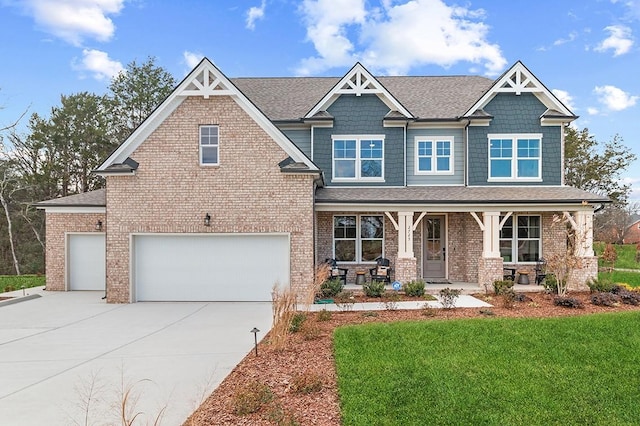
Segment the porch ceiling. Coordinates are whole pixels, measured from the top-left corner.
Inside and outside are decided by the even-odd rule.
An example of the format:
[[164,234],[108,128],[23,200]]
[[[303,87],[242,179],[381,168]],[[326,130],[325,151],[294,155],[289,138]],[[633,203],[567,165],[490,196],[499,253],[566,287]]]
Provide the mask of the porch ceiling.
[[357,208],[355,210],[377,208],[390,208],[395,210],[412,209],[439,211],[515,210],[542,210],[546,211],[582,208],[591,208],[595,205],[610,202],[609,198],[571,187],[512,186],[473,187],[452,186],[415,186],[390,188],[382,187],[359,188],[351,187],[323,187],[316,190],[316,210],[332,210],[336,208]]

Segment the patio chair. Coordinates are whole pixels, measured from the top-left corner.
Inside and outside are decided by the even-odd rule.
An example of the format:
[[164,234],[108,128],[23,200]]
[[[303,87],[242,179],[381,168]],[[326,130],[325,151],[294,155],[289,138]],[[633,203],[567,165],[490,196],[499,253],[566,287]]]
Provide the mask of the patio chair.
[[546,270],[546,261],[544,258],[540,258],[537,262],[536,264],[535,271],[535,284],[540,286],[545,279],[547,275]]
[[507,281],[505,280],[515,281],[516,269],[517,268],[504,267],[503,270],[503,280]]
[[370,268],[371,281],[380,281],[390,283],[391,279],[392,268],[390,266],[390,262],[388,259],[380,257],[381,258],[376,259],[377,266],[373,268]]
[[343,285],[346,285],[346,282],[348,270],[347,268],[339,268],[336,259],[328,258],[324,260],[326,264],[329,265],[330,271],[330,279],[339,278]]

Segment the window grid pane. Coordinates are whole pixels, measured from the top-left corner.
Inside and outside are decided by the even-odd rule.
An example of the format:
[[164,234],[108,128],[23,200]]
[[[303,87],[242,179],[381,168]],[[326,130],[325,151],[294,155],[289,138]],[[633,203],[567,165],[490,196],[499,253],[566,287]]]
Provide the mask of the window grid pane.
[[[540,258],[541,246],[541,216],[530,216],[522,215],[513,220],[513,216],[506,220],[500,233],[500,250],[501,256],[505,262],[512,262],[515,260],[518,262],[535,262]],[[513,225],[514,220],[517,226],[514,233]],[[501,216],[500,220],[504,219]]]
[[334,216],[333,220],[334,246],[334,256],[338,261],[353,262],[371,262],[383,255],[384,235],[384,216],[362,216]]
[[200,126],[200,160],[201,164],[218,164],[218,148],[219,143],[218,134],[218,126]]

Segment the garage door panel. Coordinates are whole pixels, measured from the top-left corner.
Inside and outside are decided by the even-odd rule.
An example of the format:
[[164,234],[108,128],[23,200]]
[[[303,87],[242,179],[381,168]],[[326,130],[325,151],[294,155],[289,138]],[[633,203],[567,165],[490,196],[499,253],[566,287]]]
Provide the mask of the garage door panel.
[[149,236],[135,235],[134,240],[134,281],[136,300],[143,301],[271,301],[271,290],[274,282],[289,285],[289,240],[287,235],[254,234],[248,235],[228,235],[169,236],[157,235]]
[[105,234],[69,234],[68,237],[68,271],[69,290],[105,290],[105,284],[106,269],[105,262]]

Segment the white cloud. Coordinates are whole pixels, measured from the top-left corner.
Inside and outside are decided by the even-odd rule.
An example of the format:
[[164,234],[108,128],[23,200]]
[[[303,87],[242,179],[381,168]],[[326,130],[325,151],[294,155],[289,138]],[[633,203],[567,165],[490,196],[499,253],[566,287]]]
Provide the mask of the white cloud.
[[382,0],[382,6],[367,9],[365,0],[305,0],[301,8],[307,27],[307,37],[314,45],[318,56],[305,59],[297,71],[302,75],[320,72],[333,67],[353,65],[354,60],[359,60],[374,71],[389,74],[405,74],[411,67],[426,64],[434,64],[446,67],[462,61],[484,66],[486,75],[495,75],[504,70],[506,63],[499,46],[487,41],[489,27],[481,21],[484,17],[484,11],[446,5],[442,0],[413,0],[400,3],[392,0]]
[[255,21],[259,19],[263,19],[265,11],[266,4],[266,0],[262,0],[260,7],[252,7],[247,11],[246,28],[253,30],[255,29]]
[[204,55],[198,52],[183,51],[183,58],[184,62],[187,66],[189,68],[187,72],[191,71],[204,57]]
[[566,107],[573,111],[574,111],[573,101],[573,97],[566,91],[558,89],[553,89],[552,92]]
[[124,69],[120,62],[110,59],[107,53],[102,51],[91,49],[83,49],[83,56],[80,63],[74,63],[73,67],[77,70],[90,72],[96,80],[110,80]]
[[610,35],[594,48],[596,51],[603,52],[610,50],[614,51],[614,57],[622,55],[629,52],[634,43],[632,35],[632,31],[630,28],[623,25],[613,25],[605,28],[604,30],[609,32]]
[[587,113],[590,115],[595,115],[599,114],[599,110],[597,108],[593,107],[588,107],[587,109]]
[[115,26],[109,16],[118,14],[124,6],[124,0],[25,0],[22,5],[28,15],[33,16],[34,20],[43,30],[76,46],[80,46],[85,38],[94,39],[98,41],[109,41],[114,34]]
[[628,108],[634,106],[640,97],[638,96],[633,96],[614,86],[608,85],[600,86],[595,87],[594,91],[598,96],[600,102],[610,110],[615,111],[620,111]]
[[565,38],[561,38],[554,41],[553,44],[554,46],[558,46],[563,44],[572,42],[573,41],[577,38],[578,34],[577,32],[573,31],[567,36],[569,37]]

